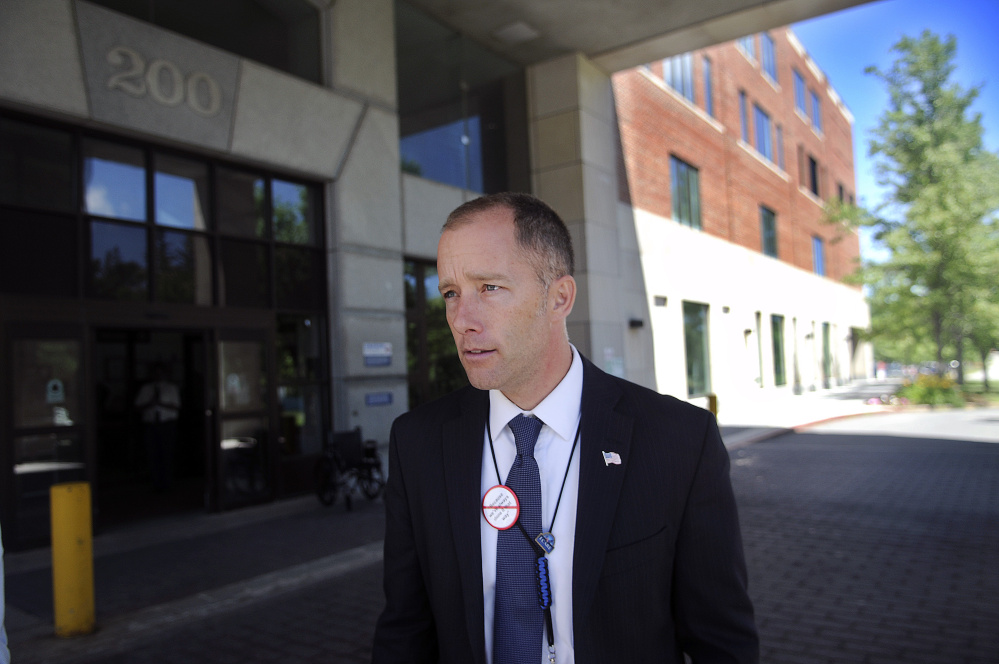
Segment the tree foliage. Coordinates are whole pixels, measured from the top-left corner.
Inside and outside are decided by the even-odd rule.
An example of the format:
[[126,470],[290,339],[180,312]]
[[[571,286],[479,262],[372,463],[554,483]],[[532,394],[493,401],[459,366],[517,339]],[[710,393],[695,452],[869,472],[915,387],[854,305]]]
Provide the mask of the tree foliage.
[[870,142],[870,154],[875,157],[878,182],[888,190],[887,202],[872,213],[839,214],[840,219],[873,227],[875,237],[891,254],[886,261],[865,264],[860,275],[871,291],[872,331],[878,350],[888,359],[911,362],[936,356],[938,362],[955,357],[961,361],[966,343],[994,347],[999,324],[996,284],[999,267],[999,237],[995,212],[999,204],[999,156],[983,150],[981,115],[969,111],[981,88],[964,89],[952,80],[957,44],[953,35],[942,40],[927,29],[919,38],[904,37],[892,48],[897,57],[889,70],[868,67],[867,71],[882,80],[890,99]]

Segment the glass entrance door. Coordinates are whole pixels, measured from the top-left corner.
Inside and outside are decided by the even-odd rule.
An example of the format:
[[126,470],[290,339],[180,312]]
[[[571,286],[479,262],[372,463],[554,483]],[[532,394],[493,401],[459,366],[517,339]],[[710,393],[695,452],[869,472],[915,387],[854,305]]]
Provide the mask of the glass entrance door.
[[99,524],[105,525],[187,511],[204,509],[209,462],[210,408],[207,387],[208,383],[207,332],[202,330],[142,329],[97,329],[93,346],[94,406],[97,459],[96,505]]
[[82,342],[77,334],[62,334],[52,331],[46,335],[13,335],[9,350],[10,384],[12,399],[12,415],[10,434],[13,445],[13,488],[14,522],[9,530],[4,523],[4,536],[21,545],[28,545],[44,542],[50,534],[49,505],[49,487],[56,483],[86,480],[84,396],[81,389],[82,369]]
[[268,500],[273,496],[274,482],[275,456],[271,440],[271,388],[268,378],[268,357],[265,331],[245,331],[221,334],[218,344],[219,441],[216,451],[217,496],[222,510]]

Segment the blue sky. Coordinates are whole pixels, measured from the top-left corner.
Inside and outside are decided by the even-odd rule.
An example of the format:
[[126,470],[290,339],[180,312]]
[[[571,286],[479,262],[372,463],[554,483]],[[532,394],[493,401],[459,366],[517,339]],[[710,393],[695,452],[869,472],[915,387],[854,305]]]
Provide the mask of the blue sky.
[[[999,75],[995,72],[999,63],[999,41],[995,34],[999,24],[999,0],[880,0],[797,24],[791,27],[819,68],[823,70],[855,118],[853,132],[858,201],[871,210],[883,200],[883,192],[877,187],[873,161],[868,155],[871,133],[887,105],[887,96],[882,83],[874,76],[863,73],[866,66],[873,65],[883,71],[889,69],[897,56],[890,49],[903,35],[915,37],[928,28],[942,38],[951,33],[957,40],[956,68],[952,78],[965,88],[981,86],[980,94],[970,111],[982,113],[985,148],[993,152],[999,151]],[[865,258],[873,258],[877,252],[863,236],[861,249]]]

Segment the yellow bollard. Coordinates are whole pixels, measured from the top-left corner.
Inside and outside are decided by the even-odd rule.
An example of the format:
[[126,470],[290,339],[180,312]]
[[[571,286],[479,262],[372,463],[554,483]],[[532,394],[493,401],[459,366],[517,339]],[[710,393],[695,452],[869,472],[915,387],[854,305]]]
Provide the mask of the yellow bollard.
[[92,633],[96,629],[92,537],[91,492],[89,484],[85,482],[54,484],[50,489],[53,582],[55,633],[60,637],[67,637]]
[[708,401],[708,408],[711,413],[717,417],[718,411],[718,399],[716,394],[712,393],[707,395]]

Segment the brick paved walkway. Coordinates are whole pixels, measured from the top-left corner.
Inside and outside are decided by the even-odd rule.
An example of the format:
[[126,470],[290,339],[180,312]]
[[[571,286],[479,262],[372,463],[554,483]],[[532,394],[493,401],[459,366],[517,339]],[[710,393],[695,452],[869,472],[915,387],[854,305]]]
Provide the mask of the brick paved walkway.
[[850,663],[946,663],[999,662],[999,444],[917,440],[887,437],[795,433],[733,452],[733,483],[739,501],[754,600],[762,642],[762,661],[772,664]]
[[[999,662],[999,445],[868,435],[790,434],[733,451],[732,477],[739,504],[754,600],[763,644],[761,661],[767,664],[870,663],[957,664]],[[368,662],[373,625],[382,605],[380,564],[369,564],[338,577],[165,629],[100,654],[87,654],[84,640],[75,654],[59,661],[98,664],[197,662],[253,664],[342,663]],[[344,517],[381,520],[380,508]]]

